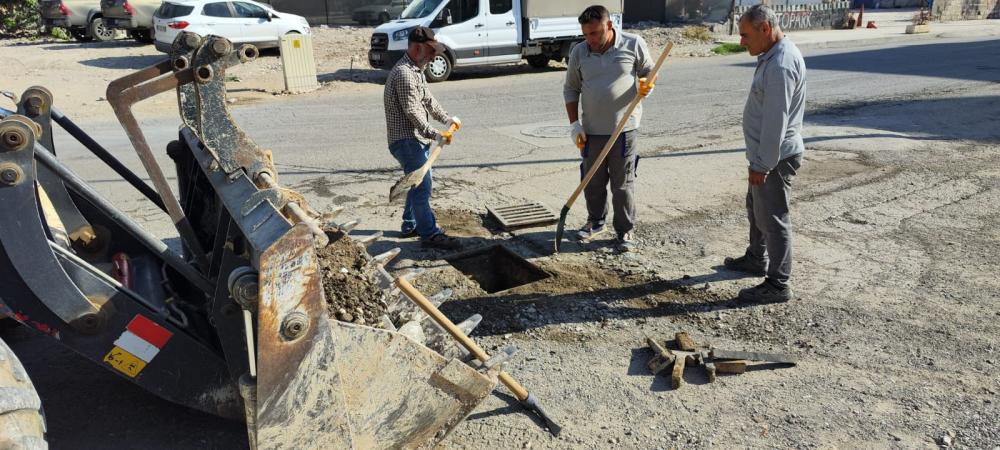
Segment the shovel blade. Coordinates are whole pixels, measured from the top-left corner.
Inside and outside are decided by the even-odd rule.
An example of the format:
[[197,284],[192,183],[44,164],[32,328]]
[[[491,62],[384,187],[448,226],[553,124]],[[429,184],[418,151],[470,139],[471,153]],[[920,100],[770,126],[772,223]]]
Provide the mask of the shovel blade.
[[423,168],[422,168],[407,174],[394,185],[390,190],[389,198],[390,202],[394,201],[409,192],[409,190],[418,185],[423,179],[427,171]]
[[554,243],[555,249],[555,253],[559,253],[562,239],[569,210],[569,206],[564,206],[561,211],[559,220],[557,226],[555,238]]

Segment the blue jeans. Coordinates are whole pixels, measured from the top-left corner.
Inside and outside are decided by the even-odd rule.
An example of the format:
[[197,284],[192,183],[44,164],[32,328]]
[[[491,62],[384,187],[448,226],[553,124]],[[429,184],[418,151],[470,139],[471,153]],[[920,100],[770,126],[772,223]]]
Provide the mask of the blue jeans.
[[[429,170],[421,183],[408,192],[402,218],[401,232],[405,234],[415,230],[421,239],[428,239],[442,232],[436,225],[436,219],[429,203],[432,190],[432,174]],[[405,174],[421,168],[428,158],[430,145],[426,145],[415,139],[401,139],[391,144],[389,148],[391,154],[400,164]]]

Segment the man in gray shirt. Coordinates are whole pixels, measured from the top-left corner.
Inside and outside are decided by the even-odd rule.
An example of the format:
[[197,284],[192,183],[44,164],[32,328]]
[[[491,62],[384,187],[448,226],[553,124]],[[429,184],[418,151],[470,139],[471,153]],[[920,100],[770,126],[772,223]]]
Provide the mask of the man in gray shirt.
[[730,269],[766,277],[763,283],[740,291],[739,298],[744,301],[765,303],[789,301],[793,296],[789,283],[791,272],[792,238],[789,208],[792,180],[801,164],[804,145],[801,133],[806,93],[806,66],[799,50],[781,31],[775,14],[768,6],[756,5],[742,15],[739,24],[742,45],[748,48],[750,54],[759,58],[743,116],[743,125],[749,171],[746,204],[750,226],[749,245],[744,255],[738,258],[726,258],[725,266]]
[[[647,45],[641,37],[613,29],[608,9],[600,5],[587,8],[578,19],[586,40],[575,45],[570,52],[564,90],[564,98],[569,119],[572,125],[572,140],[582,151],[581,177],[591,168],[636,94],[646,96],[654,87],[645,80],[653,66]],[[605,232],[605,220],[608,212],[606,187],[610,181],[614,214],[613,223],[620,249],[626,252],[634,247],[635,206],[633,197],[637,163],[636,136],[641,116],[641,104],[635,111],[600,168],[585,188],[584,192],[588,211],[588,220],[579,233],[580,241],[588,241]]]

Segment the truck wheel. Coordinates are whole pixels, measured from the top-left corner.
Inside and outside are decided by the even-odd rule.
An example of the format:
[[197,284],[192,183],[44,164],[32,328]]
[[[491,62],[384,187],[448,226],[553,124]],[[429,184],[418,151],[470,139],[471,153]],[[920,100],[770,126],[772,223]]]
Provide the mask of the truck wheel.
[[79,42],[89,42],[93,40],[93,37],[88,34],[87,30],[83,29],[71,29],[69,32],[72,37]]
[[443,54],[435,57],[427,66],[425,70],[425,76],[429,82],[440,82],[446,80],[451,74],[453,66],[450,58],[447,55]]
[[45,424],[41,409],[41,403],[36,391],[23,367],[16,356],[9,348],[4,341],[0,338],[0,389],[4,394],[0,401],[0,448],[12,448],[34,450],[42,450],[48,448],[45,438]]
[[102,17],[94,17],[91,21],[88,27],[88,34],[98,41],[102,42],[114,40],[115,36],[115,30],[107,27]]
[[538,69],[546,68],[549,64],[550,59],[548,55],[542,54],[534,55],[526,57],[527,61],[531,67]]

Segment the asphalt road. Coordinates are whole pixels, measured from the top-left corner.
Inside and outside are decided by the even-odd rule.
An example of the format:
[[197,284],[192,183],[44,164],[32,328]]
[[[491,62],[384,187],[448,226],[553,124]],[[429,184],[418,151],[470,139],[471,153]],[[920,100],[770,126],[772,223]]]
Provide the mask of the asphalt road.
[[[1000,80],[1000,40],[963,41],[952,38],[903,45],[827,50],[803,50],[808,68],[809,114],[815,114],[828,107],[890,100],[926,93],[941,93]],[[394,168],[396,164],[386,150],[381,86],[374,86],[370,89],[334,95],[290,97],[286,100],[234,108],[234,116],[260,145],[273,148],[280,165],[313,169],[322,171]],[[511,138],[512,130],[524,130],[547,124],[566,125],[561,91],[564,71],[555,68],[542,73],[532,73],[513,67],[490,70],[468,69],[446,83],[431,85],[431,90],[448,111],[462,118],[466,126],[458,137],[447,165],[525,162],[572,156],[572,147],[553,141],[550,151],[531,152],[536,146]],[[654,94],[644,102],[645,116],[641,132],[645,148],[658,148],[675,145],[676,137],[696,132],[710,133],[721,125],[738,123],[756,60],[745,54],[718,58],[689,58],[668,60]],[[125,136],[108,108],[82,120],[99,141],[114,149],[128,148]],[[174,134],[178,120],[172,116],[140,118],[152,142],[168,141]],[[130,152],[118,151],[127,160]]]

